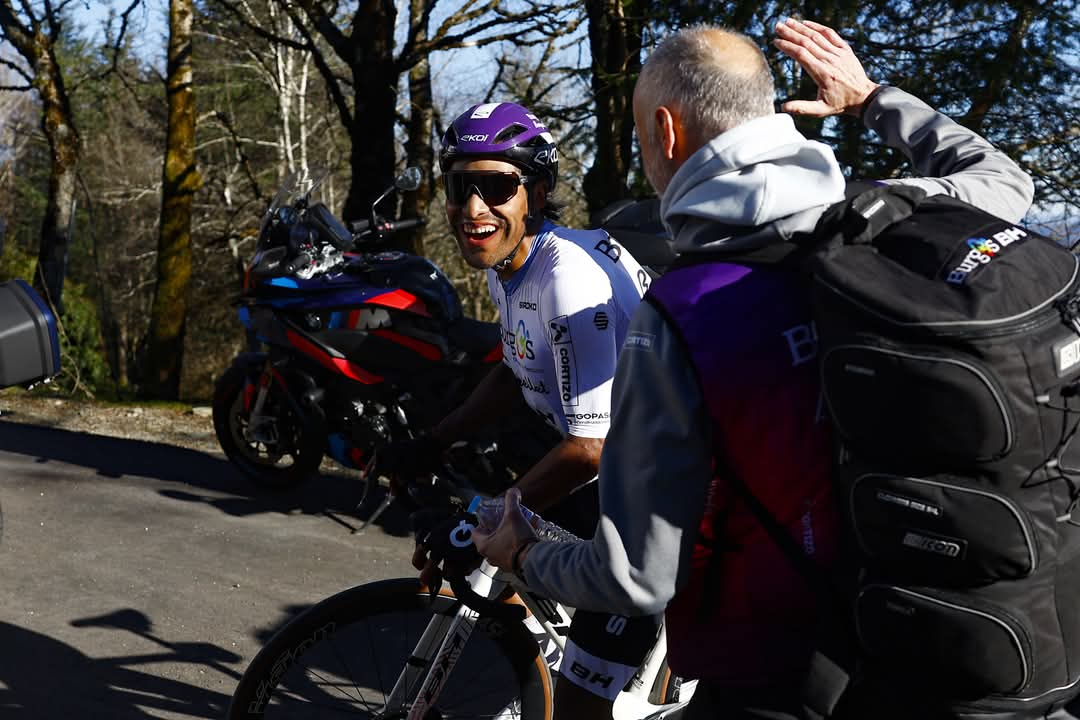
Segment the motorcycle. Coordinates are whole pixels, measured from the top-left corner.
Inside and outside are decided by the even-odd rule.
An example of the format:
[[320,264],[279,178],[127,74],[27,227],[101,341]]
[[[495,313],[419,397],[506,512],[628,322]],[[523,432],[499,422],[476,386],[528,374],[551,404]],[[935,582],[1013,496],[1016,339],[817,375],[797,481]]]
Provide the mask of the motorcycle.
[[[392,234],[421,225],[422,219],[385,220],[377,214],[377,206],[394,193],[416,190],[420,182],[419,170],[409,167],[371,206],[370,218],[345,227],[324,204],[310,199],[326,175],[295,174],[287,178],[266,211],[237,305],[240,320],[248,332],[250,346],[217,381],[213,401],[214,428],[225,455],[241,472],[260,485],[273,488],[291,488],[315,473],[326,454],[346,468],[359,470],[364,484],[361,504],[372,487],[370,472],[375,449],[428,428],[461,403],[502,356],[500,325],[465,317],[457,292],[442,271],[428,259],[384,248]],[[468,443],[459,444],[450,452],[479,491],[500,493],[558,439],[533,412],[519,412],[511,420]]]

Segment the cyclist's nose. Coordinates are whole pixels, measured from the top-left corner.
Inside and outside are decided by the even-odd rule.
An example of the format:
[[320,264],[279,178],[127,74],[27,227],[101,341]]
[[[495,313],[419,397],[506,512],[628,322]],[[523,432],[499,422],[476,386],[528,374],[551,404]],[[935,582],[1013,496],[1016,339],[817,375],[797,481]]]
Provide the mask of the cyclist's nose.
[[489,208],[475,186],[471,186],[466,191],[467,195],[464,204],[464,209],[467,216],[477,217],[488,213]]

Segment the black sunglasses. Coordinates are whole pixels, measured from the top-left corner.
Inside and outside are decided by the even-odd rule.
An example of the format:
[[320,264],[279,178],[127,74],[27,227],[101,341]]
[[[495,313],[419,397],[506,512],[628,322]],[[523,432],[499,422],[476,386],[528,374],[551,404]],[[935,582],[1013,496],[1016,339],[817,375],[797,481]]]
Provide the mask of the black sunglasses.
[[512,172],[488,171],[465,171],[459,172],[451,171],[443,174],[443,178],[447,203],[454,205],[464,205],[471,193],[475,191],[487,206],[496,206],[504,204],[515,196],[519,185],[523,185],[535,179],[531,176],[525,176]]

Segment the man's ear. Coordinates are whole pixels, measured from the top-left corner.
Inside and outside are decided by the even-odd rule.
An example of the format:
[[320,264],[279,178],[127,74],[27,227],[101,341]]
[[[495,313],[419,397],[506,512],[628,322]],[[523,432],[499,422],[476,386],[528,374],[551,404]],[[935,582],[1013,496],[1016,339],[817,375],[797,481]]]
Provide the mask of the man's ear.
[[678,130],[677,121],[671,110],[665,106],[658,106],[654,113],[654,120],[656,124],[656,132],[657,146],[665,159],[671,160],[675,158]]
[[532,194],[534,208],[542,208],[546,206],[549,193],[549,185],[545,178],[533,183]]

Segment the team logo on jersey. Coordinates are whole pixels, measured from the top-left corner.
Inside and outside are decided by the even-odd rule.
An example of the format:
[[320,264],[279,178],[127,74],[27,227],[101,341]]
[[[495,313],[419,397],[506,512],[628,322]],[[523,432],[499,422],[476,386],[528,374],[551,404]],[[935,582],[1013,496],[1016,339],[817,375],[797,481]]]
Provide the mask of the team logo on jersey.
[[556,351],[557,374],[561,399],[564,405],[571,406],[578,406],[578,385],[576,373],[576,365],[572,346],[568,344],[561,344]]
[[531,360],[535,359],[535,355],[532,342],[528,331],[523,320],[518,323],[515,339],[515,351],[519,360],[523,360],[527,359]]
[[609,319],[607,314],[602,311],[597,311],[593,317],[594,326],[599,330],[603,331],[607,329],[609,325]]
[[567,343],[571,343],[570,333],[567,320],[567,316],[560,316],[549,322],[549,327],[550,337],[552,345]]

